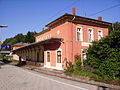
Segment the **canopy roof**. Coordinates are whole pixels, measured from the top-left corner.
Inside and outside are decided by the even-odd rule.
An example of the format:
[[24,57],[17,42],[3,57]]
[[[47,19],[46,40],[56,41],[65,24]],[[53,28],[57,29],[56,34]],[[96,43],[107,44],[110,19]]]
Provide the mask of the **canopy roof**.
[[51,43],[58,42],[62,40],[62,38],[56,37],[52,37],[41,41],[32,43],[24,46],[20,48],[18,48],[14,50],[12,50],[13,52],[27,48],[35,47],[39,45],[42,45]]

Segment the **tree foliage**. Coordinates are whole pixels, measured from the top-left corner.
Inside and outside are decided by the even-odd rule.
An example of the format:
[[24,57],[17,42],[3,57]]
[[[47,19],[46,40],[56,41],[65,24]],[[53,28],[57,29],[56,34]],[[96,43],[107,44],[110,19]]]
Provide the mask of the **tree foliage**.
[[109,33],[113,33],[115,31],[120,31],[119,27],[120,29],[120,22],[115,22],[117,23],[112,23],[112,26],[110,28]]
[[15,42],[18,42],[16,43],[20,42],[24,42],[25,40],[25,34],[24,36],[21,32],[20,34],[18,34],[13,38],[15,38]]
[[3,43],[5,45],[9,45],[13,46],[15,44],[20,42],[31,43],[35,42],[35,37],[33,36],[37,33],[35,31],[33,32],[27,31],[29,32],[25,35],[21,34],[23,33],[18,34],[15,36],[11,38],[6,39]]
[[34,35],[38,33],[34,32],[30,32],[29,30],[26,36],[25,34],[25,37],[24,42],[29,43],[31,43],[35,41]]
[[114,29],[111,29],[111,33],[105,38],[102,38],[101,40],[93,42],[91,47],[88,50],[87,61],[86,59],[85,63],[90,66],[94,69],[94,73],[95,73],[102,77],[107,77],[113,79],[119,78],[120,81],[120,23],[118,24],[117,22],[114,26]]

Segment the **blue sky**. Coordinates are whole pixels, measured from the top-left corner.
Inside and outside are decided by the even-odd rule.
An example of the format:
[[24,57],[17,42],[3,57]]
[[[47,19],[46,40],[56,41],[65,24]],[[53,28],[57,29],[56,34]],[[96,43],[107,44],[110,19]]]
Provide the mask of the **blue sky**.
[[120,3],[120,0],[0,0],[0,25],[8,25],[8,27],[6,28],[0,28],[0,40],[4,41],[7,38],[13,37],[19,33],[21,33],[25,34],[29,31],[33,31],[40,32],[43,27],[50,22],[59,17],[65,13],[71,13],[71,9],[72,7],[76,7],[76,15],[97,19],[98,16],[102,16],[104,21],[110,22],[114,22],[119,21],[120,23],[120,6],[110,9],[95,15],[89,16],[90,15],[97,12],[110,7],[116,5]]

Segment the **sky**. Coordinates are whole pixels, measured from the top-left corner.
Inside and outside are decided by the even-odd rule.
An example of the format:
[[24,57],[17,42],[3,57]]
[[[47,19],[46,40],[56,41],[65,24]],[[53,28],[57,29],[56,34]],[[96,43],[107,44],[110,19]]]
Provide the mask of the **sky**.
[[[9,27],[5,28],[0,28],[0,41],[4,41],[6,38],[10,38],[13,37],[19,33],[25,34],[29,31],[34,31],[39,32],[43,29],[41,28],[45,28],[45,25],[58,18],[66,13],[70,13],[71,14],[72,7],[75,7],[76,9],[76,15],[90,18],[97,19],[98,16],[102,16],[104,22],[105,21],[113,23],[118,21],[119,22],[120,22],[120,0],[0,0],[0,25],[6,25]],[[105,9],[107,9],[107,10],[97,14],[93,14]],[[118,4],[119,4],[119,6],[113,7],[115,8],[108,9],[106,8],[109,8]]]

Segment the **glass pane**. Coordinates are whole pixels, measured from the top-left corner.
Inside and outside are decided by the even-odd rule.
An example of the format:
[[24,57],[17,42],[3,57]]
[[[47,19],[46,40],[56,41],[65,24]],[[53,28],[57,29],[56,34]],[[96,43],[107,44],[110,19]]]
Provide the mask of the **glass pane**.
[[61,63],[61,51],[57,51],[57,63]]
[[88,39],[90,43],[92,40],[92,32],[89,28],[88,33]]
[[80,32],[77,32],[77,40],[80,41]]
[[61,51],[58,51],[58,55],[61,55]]
[[98,40],[101,39],[102,35],[102,31],[98,31]]
[[80,32],[81,28],[77,28],[77,31]]
[[86,58],[86,54],[83,54],[83,60],[84,60],[88,59]]
[[47,52],[47,62],[50,62],[50,52]]

